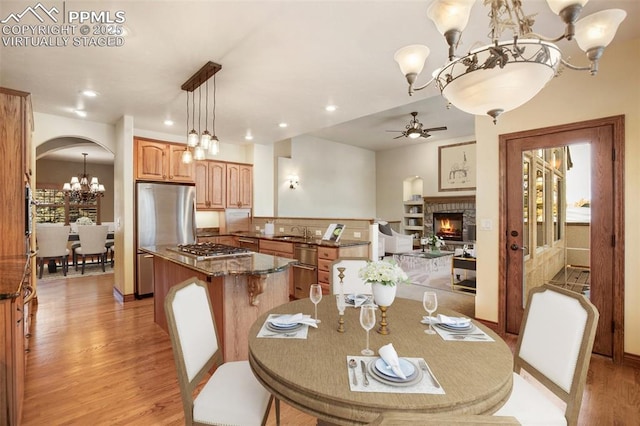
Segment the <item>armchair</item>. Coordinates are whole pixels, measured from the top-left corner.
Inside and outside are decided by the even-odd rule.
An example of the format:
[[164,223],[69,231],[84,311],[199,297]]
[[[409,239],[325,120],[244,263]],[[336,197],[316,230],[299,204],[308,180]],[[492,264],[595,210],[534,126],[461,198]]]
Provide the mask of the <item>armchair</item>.
[[390,254],[411,252],[413,249],[413,236],[401,234],[391,229],[387,222],[378,222],[379,226],[379,240],[384,240],[384,249],[386,253],[392,253]]

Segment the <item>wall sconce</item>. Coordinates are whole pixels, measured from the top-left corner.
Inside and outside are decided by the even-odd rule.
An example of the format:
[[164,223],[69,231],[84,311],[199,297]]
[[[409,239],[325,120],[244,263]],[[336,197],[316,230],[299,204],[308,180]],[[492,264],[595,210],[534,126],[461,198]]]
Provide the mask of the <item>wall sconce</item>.
[[299,183],[299,177],[296,175],[289,175],[288,178],[289,184],[289,188],[291,189],[295,189],[298,187]]

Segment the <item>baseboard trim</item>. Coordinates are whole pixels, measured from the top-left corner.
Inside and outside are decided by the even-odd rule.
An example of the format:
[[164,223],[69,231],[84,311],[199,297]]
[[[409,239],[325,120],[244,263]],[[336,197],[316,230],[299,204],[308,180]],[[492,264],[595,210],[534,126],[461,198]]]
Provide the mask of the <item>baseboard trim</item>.
[[135,300],[136,300],[134,295],[133,294],[127,295],[123,295],[117,287],[113,287],[113,297],[121,303],[131,302]]
[[623,365],[625,365],[633,368],[640,369],[640,355],[633,354],[627,353],[625,352],[623,356]]

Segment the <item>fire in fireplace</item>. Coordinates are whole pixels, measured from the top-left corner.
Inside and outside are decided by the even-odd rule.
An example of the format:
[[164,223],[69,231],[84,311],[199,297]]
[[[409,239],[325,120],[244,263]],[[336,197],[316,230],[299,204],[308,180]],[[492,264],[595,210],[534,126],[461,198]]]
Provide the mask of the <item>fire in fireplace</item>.
[[456,241],[463,241],[463,213],[433,213],[433,218],[434,234],[445,240]]

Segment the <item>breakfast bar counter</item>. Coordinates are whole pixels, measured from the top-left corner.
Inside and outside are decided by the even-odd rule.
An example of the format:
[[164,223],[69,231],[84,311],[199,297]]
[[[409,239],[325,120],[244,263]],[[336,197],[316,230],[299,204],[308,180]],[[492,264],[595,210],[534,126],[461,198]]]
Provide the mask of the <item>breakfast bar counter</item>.
[[235,256],[226,256],[218,258],[203,259],[174,251],[175,246],[149,246],[140,249],[153,255],[154,285],[154,314],[155,322],[166,331],[168,330],[164,307],[164,301],[170,287],[190,278],[194,277],[207,283],[223,350],[225,362],[248,359],[248,330],[257,317],[269,310],[289,301],[289,266],[298,262],[296,260],[256,253],[245,253]]

